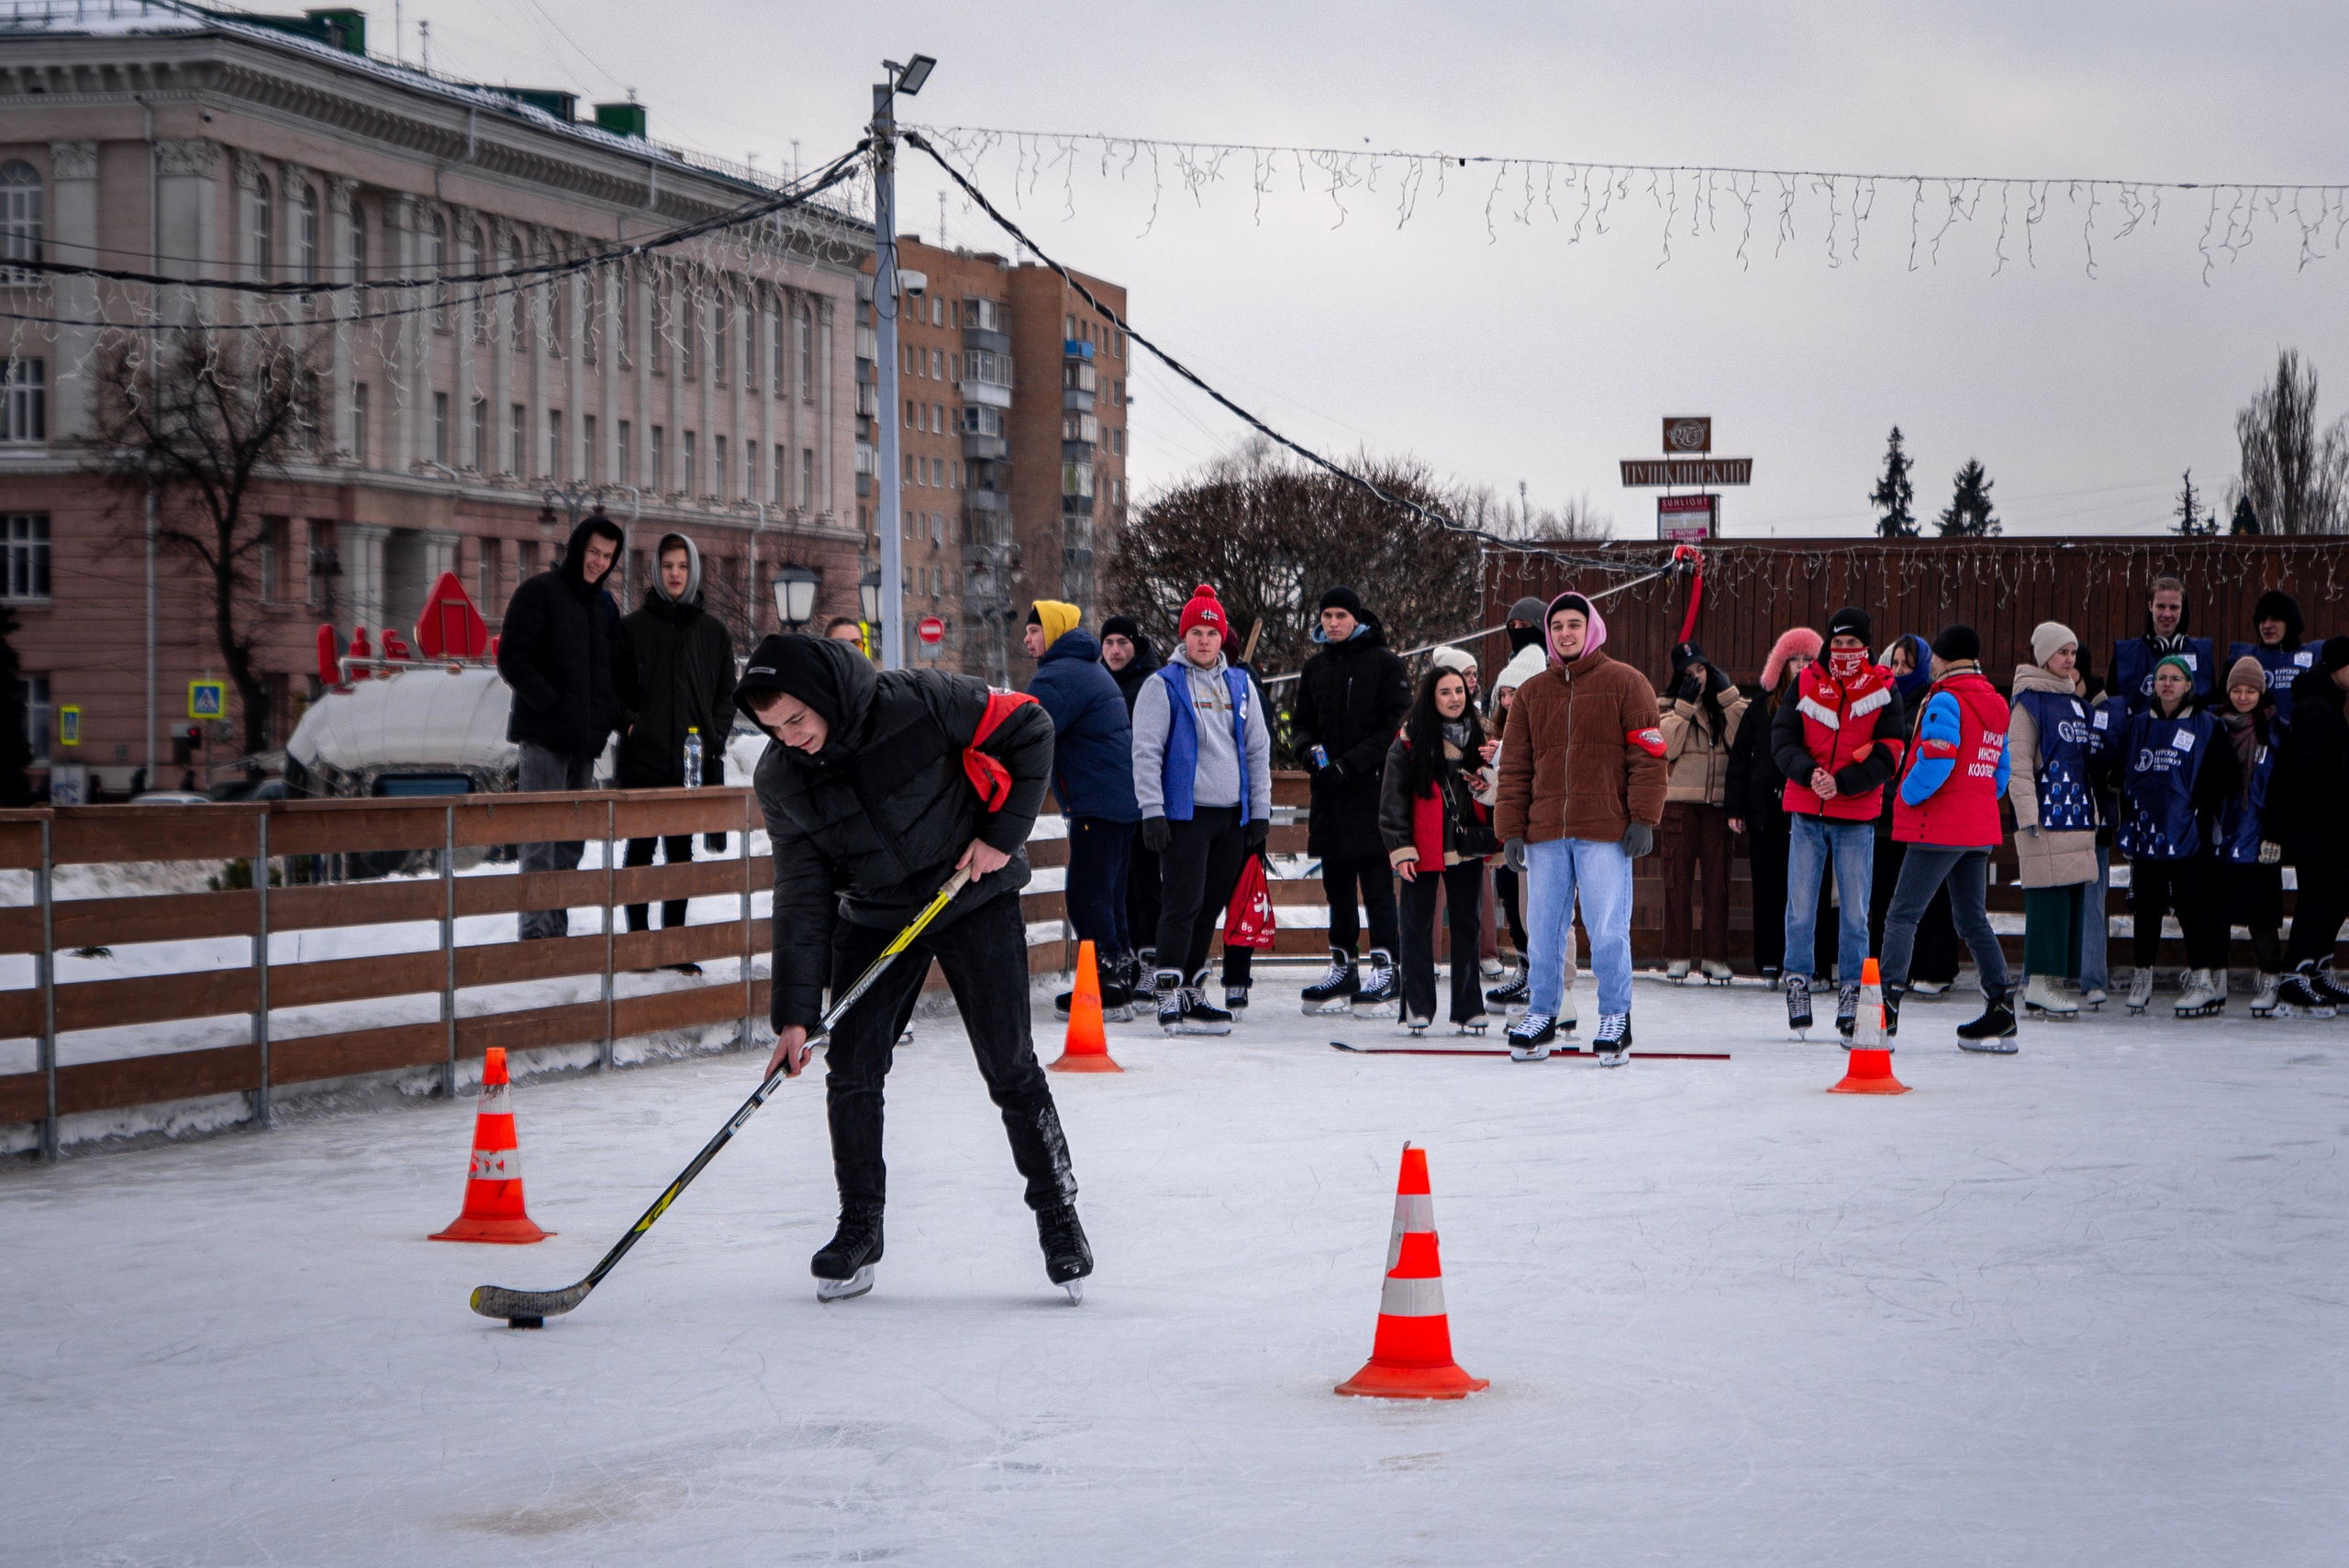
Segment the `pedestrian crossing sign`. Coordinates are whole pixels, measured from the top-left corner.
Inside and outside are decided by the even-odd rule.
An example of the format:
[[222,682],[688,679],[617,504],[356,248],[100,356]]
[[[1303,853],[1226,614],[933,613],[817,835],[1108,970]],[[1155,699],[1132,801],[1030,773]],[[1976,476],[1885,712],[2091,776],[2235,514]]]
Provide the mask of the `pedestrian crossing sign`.
[[192,680],[188,688],[188,717],[198,720],[218,720],[226,718],[226,683],[219,680]]

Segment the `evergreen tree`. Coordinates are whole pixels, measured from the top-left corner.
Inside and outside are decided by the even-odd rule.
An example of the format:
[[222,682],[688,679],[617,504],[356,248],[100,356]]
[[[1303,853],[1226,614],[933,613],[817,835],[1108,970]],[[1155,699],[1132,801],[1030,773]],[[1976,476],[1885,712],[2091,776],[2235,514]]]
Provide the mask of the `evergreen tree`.
[[1916,537],[1920,530],[1910,509],[1914,499],[1913,484],[1909,477],[1913,461],[1904,451],[1902,433],[1896,425],[1890,432],[1884,473],[1869,497],[1870,504],[1883,513],[1876,527],[1879,537],[1889,539]]
[[2215,510],[2206,511],[2202,508],[2200,492],[2192,484],[2190,468],[2182,474],[2182,487],[2177,496],[2176,525],[2175,531],[2183,538],[2214,537],[2219,530]]
[[2230,531],[2236,536],[2257,536],[2263,532],[2260,522],[2248,495],[2239,495],[2231,519]]
[[1936,519],[1942,538],[1985,538],[1998,535],[2002,527],[1993,514],[1990,494],[1993,484],[1977,459],[1970,459],[1955,474],[1952,504]]
[[18,656],[13,646],[12,636],[20,628],[12,612],[4,605],[0,605],[0,807],[23,807],[33,804],[28,771],[32,760]]

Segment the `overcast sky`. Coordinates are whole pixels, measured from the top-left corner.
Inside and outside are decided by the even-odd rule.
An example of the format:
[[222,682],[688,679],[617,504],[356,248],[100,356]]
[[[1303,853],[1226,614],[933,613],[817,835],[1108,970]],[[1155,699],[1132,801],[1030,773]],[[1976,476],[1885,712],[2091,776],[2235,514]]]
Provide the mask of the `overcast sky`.
[[[2232,416],[2290,346],[2328,373],[2322,416],[2349,413],[2349,251],[2298,268],[2299,228],[2261,224],[2250,247],[2204,275],[2205,195],[2168,192],[2158,218],[2124,240],[2107,190],[2092,280],[2080,235],[2086,205],[2056,187],[2027,266],[2018,229],[1994,278],[1998,186],[1911,271],[1909,187],[1880,183],[1854,256],[1848,210],[1831,261],[1827,198],[1805,189],[1781,254],[1775,212],[1760,213],[1742,266],[1734,214],[1720,234],[1675,233],[1670,261],[1643,176],[1604,234],[1568,243],[1579,195],[1520,223],[1504,199],[1487,233],[1488,166],[1472,166],[1397,226],[1391,165],[1346,216],[1288,177],[1259,200],[1244,159],[1197,193],[1089,163],[1021,184],[1008,148],[979,164],[978,180],[1060,259],[1128,286],[1135,325],[1308,444],[1417,454],[1446,475],[1552,503],[1585,493],[1623,538],[1653,537],[1655,492],[1621,489],[1615,460],[1656,453],[1662,414],[1712,414],[1717,453],[1754,457],[1754,484],[1725,493],[1731,536],[1862,533],[1888,428],[1899,424],[1917,459],[1917,512],[1930,519],[1968,456],[1987,464],[2008,533],[2147,532],[2166,527],[2183,469],[2219,504],[2236,467]],[[1181,4],[841,6],[744,0],[408,0],[405,47],[429,17],[437,68],[646,103],[654,137],[773,169],[832,155],[860,135],[879,60],[922,50],[941,61],[907,122],[1265,145],[1426,150],[1524,159],[1954,175],[2288,183],[2349,182],[2349,8],[2334,4],[1590,5]],[[1137,367],[1132,475],[1142,492],[1236,444],[1238,427],[1157,367]],[[901,229],[936,238],[940,179],[910,164],[901,187]],[[1003,239],[957,199],[944,218],[950,242],[1002,249]],[[1929,236],[1945,203],[1937,185],[1924,193]],[[375,48],[389,45],[389,6],[375,5]]]

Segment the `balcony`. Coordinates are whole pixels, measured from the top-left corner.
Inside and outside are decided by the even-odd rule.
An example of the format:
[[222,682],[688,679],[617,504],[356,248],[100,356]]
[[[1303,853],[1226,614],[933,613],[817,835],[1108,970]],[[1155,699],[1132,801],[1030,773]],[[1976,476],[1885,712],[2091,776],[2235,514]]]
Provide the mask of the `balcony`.
[[1012,406],[1012,392],[1010,387],[994,382],[972,378],[957,383],[957,394],[965,404],[1005,409]]
[[1008,512],[1010,507],[1009,496],[1003,492],[985,489],[973,489],[964,491],[966,508],[974,513],[998,514]]
[[1092,518],[1095,509],[1095,498],[1091,494],[1082,495],[1063,495],[1061,500],[1062,516],[1065,518],[1075,517]]
[[1092,454],[1089,449],[1082,452],[1069,452],[1064,450],[1069,445],[1081,445],[1088,449],[1098,446],[1100,439],[1099,420],[1091,415],[1080,413],[1066,413],[1063,417],[1062,431],[1065,456],[1073,460],[1089,460]]
[[1008,339],[1010,324],[1009,306],[1003,302],[974,296],[967,296],[962,300],[960,318],[966,332],[975,329],[1006,338],[1007,345],[1001,351],[1008,351]]
[[966,326],[963,329],[961,335],[962,345],[965,350],[981,350],[1008,355],[1012,352],[1011,338],[1005,332]]
[[964,457],[972,460],[998,461],[1006,459],[1009,456],[1009,443],[1006,436],[974,433],[964,433],[962,438],[962,450]]
[[1093,443],[1081,440],[1063,439],[1063,456],[1064,465],[1084,465],[1088,474],[1096,453],[1096,448]]
[[1093,391],[1070,387],[1063,390],[1063,411],[1091,414],[1096,406],[1096,395]]
[[1063,341],[1063,360],[1090,361],[1094,357],[1094,344],[1072,338]]

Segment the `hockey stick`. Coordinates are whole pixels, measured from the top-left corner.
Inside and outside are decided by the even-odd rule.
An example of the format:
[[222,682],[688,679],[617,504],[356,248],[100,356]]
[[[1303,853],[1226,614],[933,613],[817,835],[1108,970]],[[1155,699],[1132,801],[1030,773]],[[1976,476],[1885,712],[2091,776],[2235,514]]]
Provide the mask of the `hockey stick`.
[[[469,1299],[472,1310],[487,1318],[504,1318],[513,1329],[542,1329],[545,1318],[563,1314],[576,1307],[657,1220],[793,1071],[787,1064],[774,1071],[585,1277],[567,1289],[529,1292],[485,1284],[475,1289]],[[972,878],[968,868],[958,870],[917,916],[879,953],[854,984],[831,1007],[807,1042],[810,1051],[822,1041],[901,953],[913,943]]]

